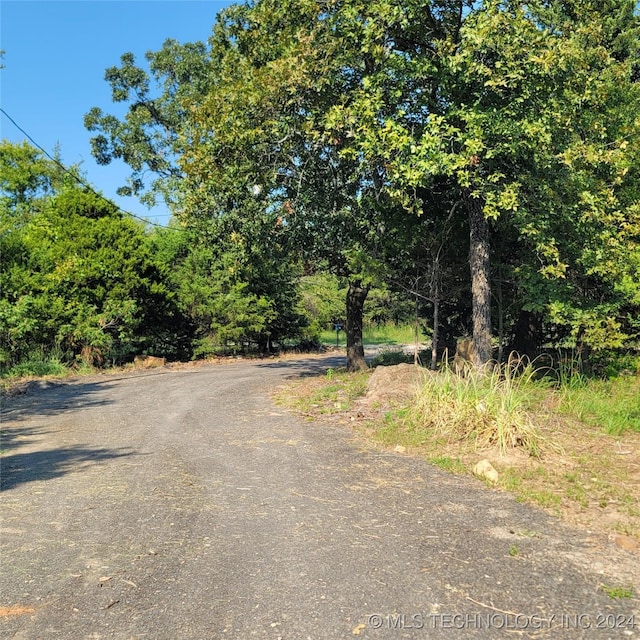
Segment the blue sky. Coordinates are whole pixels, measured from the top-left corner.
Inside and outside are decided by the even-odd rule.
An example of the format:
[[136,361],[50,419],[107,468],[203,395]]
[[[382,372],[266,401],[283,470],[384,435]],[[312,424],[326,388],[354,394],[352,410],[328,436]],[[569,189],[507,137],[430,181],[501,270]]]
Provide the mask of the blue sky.
[[[90,133],[83,127],[83,116],[95,105],[110,113],[119,113],[111,101],[109,86],[104,80],[105,68],[119,65],[122,54],[131,50],[142,65],[146,51],[160,49],[165,39],[172,38],[182,42],[207,41],[218,10],[233,3],[229,0],[119,0],[66,0],[3,0],[0,4],[0,49],[5,50],[4,67],[0,72],[1,107],[40,145],[51,153],[58,144],[64,164],[80,164],[89,182],[123,209],[162,224],[168,222],[169,214],[161,207],[149,210],[134,198],[119,198],[115,192],[129,172],[124,162],[101,167],[95,163],[90,152]],[[5,116],[1,115],[0,136],[18,143],[26,138]]]

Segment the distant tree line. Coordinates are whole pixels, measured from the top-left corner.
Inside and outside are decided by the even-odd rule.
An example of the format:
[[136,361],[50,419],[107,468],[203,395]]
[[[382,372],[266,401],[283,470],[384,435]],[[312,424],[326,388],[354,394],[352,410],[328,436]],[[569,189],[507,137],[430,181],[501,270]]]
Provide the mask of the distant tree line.
[[[255,246],[247,245],[247,237],[228,228],[224,230],[226,241],[198,238],[188,227],[146,227],[86,185],[77,168],[64,169],[59,161],[46,158],[43,153],[26,143],[17,144],[0,142],[0,368],[5,371],[34,356],[55,355],[61,362],[95,366],[123,364],[138,354],[161,355],[173,360],[244,351],[269,352],[285,346],[314,345],[320,333],[342,318],[346,290],[338,278],[322,273],[305,276],[302,265],[276,249],[272,241],[255,236]],[[370,322],[406,321],[406,304],[379,288],[369,314]]]

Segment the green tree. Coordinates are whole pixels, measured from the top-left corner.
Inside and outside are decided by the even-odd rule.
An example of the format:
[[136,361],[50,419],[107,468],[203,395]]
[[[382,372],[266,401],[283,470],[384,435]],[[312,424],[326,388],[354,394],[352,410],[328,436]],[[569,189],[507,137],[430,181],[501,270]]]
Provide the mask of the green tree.
[[[348,132],[353,143],[346,152],[385,165],[388,189],[410,210],[420,210],[423,200],[418,189],[432,190],[445,181],[450,195],[465,206],[468,217],[473,326],[477,365],[491,358],[491,271],[496,262],[491,249],[503,234],[515,239],[523,260],[512,268],[523,309],[544,311],[552,321],[569,327],[575,338],[592,345],[620,344],[622,319],[634,297],[628,283],[637,280],[637,177],[630,174],[637,137],[637,107],[638,19],[632,2],[522,3],[490,1],[481,3],[433,2],[417,22],[418,4],[404,2],[393,29],[381,17],[359,10],[357,15],[368,15],[369,50],[377,43],[381,62],[348,104],[336,107],[335,128]],[[611,247],[621,246],[632,260],[603,262],[600,258]],[[632,294],[617,302],[597,279],[611,288]],[[612,241],[616,228],[624,228],[623,239]]]
[[348,368],[356,369],[365,367],[362,333],[363,310],[369,287],[380,278],[381,268],[374,249],[384,240],[375,222],[384,218],[385,202],[379,198],[379,171],[339,152],[345,141],[325,130],[324,119],[332,106],[361,82],[364,69],[359,49],[343,50],[338,39],[326,29],[329,8],[309,0],[302,2],[265,2],[234,7],[222,13],[211,42],[215,71],[207,96],[193,106],[192,119],[186,133],[181,165],[186,176],[185,212],[189,217],[209,219],[233,209],[241,212],[255,187],[254,199],[262,204],[265,215],[276,210],[291,239],[290,244],[305,264],[313,263],[348,281],[345,310]]
[[184,106],[189,97],[196,99],[206,94],[209,79],[210,63],[206,46],[201,42],[181,44],[168,38],[159,51],[146,53],[147,70],[137,65],[134,55],[129,52],[121,55],[121,65],[108,68],[105,73],[105,79],[111,87],[113,103],[127,105],[126,114],[121,119],[94,106],[84,117],[85,127],[96,135],[91,138],[92,152],[98,163],[106,165],[117,159],[123,160],[132,170],[126,184],[118,189],[119,195],[137,195],[143,202],[152,206],[160,197],[170,206],[178,206],[182,173],[177,163],[180,153],[179,136],[190,115]]
[[[159,67],[160,100],[150,99],[149,77],[128,59],[112,75],[116,99],[131,102],[127,123],[106,120],[100,114],[92,121],[112,133],[101,142],[108,158],[131,151],[131,166],[138,172],[144,165],[161,175],[167,161],[180,186],[176,200],[181,216],[202,237],[225,216],[246,241],[254,237],[268,247],[272,236],[255,233],[279,220],[291,263],[322,265],[350,282],[347,298],[348,363],[351,369],[364,365],[361,334],[364,301],[372,283],[396,277],[400,263],[390,255],[409,229],[420,232],[425,247],[435,247],[451,225],[457,232],[466,224],[468,253],[471,317],[477,365],[492,358],[492,279],[501,349],[512,328],[503,327],[505,320],[520,329],[527,317],[543,319],[547,338],[598,347],[619,345],[637,332],[638,233],[637,190],[638,16],[633,1],[613,0],[598,4],[585,0],[532,2],[452,0],[392,0],[328,2],[259,0],[221,12],[208,48],[197,50],[193,75],[169,73],[180,46],[166,47]],[[426,269],[443,274],[443,266],[433,251]],[[449,272],[459,284],[456,256],[448,254]],[[412,215],[421,215],[431,223],[413,225]],[[453,305],[462,310],[463,295]],[[168,108],[180,92],[174,111]]]
[[[111,84],[113,101],[128,104],[126,115],[120,119],[94,107],[85,118],[85,124],[90,131],[99,132],[92,140],[94,157],[104,165],[119,157],[133,169],[127,185],[119,192],[138,196],[143,202],[150,203],[161,196],[179,217],[190,245],[182,259],[178,275],[170,277],[182,307],[189,314],[200,343],[253,342],[263,349],[270,348],[273,342],[299,333],[300,317],[295,313],[296,297],[291,284],[297,275],[294,263],[289,258],[276,226],[278,215],[255,215],[256,201],[247,191],[240,193],[237,187],[246,182],[238,181],[229,173],[225,199],[204,197],[202,216],[187,216],[186,211],[195,198],[185,184],[182,160],[185,141],[191,126],[193,107],[203,101],[218,75],[219,59],[202,43],[181,44],[168,39],[159,52],[150,52],[146,54],[147,70],[137,65],[132,53],[123,54],[120,67],[109,68],[104,77]],[[190,282],[188,269],[196,269],[194,280]],[[196,304],[193,299],[196,294],[200,301]]]
[[303,276],[300,280],[301,299],[300,304],[300,312],[307,318],[308,326],[307,338],[316,339],[321,332],[333,328],[334,323],[343,324],[344,320],[343,316],[345,308],[346,287],[341,287],[338,278],[330,274],[321,272]]
[[295,284],[299,272],[275,237],[279,232],[276,219],[269,224],[263,219],[248,232],[248,220],[225,216],[217,225],[209,224],[205,237],[190,238],[188,251],[171,276],[183,311],[193,322],[196,329],[196,354],[205,355],[216,351],[219,346],[240,348],[244,345],[257,346],[263,353],[272,350],[276,344],[300,335],[304,322],[297,310],[298,294]]
[[[638,295],[622,282],[638,281],[638,206],[637,175],[628,175],[640,132],[637,116],[639,23],[633,2],[615,1],[604,3],[531,3],[526,9],[513,2],[489,2],[466,21],[460,48],[451,60],[451,75],[457,77],[455,104],[445,122],[462,153],[447,158],[459,184],[469,184],[483,202],[484,217],[495,221],[495,234],[516,231],[521,262],[513,267],[524,310],[543,313],[575,344],[598,348],[620,346],[634,329],[626,320]],[[462,164],[472,153],[473,163]]]
[[15,363],[34,350],[58,349],[72,359],[77,355],[96,363],[108,359],[119,360],[136,351],[144,341],[139,332],[144,323],[151,324],[152,309],[166,309],[166,293],[147,252],[144,229],[139,223],[122,215],[115,206],[89,189],[78,185],[73,169],[68,173],[27,145],[14,145],[4,142],[2,146],[0,224],[2,228],[3,261],[0,270],[0,323],[5,365]]

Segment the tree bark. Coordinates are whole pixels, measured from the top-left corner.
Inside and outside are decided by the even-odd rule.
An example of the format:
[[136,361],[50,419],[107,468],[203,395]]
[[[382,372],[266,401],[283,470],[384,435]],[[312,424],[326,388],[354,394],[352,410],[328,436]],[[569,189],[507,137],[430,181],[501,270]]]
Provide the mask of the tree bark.
[[367,365],[364,354],[363,337],[363,317],[364,305],[368,292],[368,288],[362,286],[361,281],[350,281],[346,301],[346,324],[345,328],[347,345],[347,369],[350,371],[357,371],[366,369]]
[[430,369],[434,371],[437,369],[437,362],[439,335],[439,317],[440,295],[440,274],[439,261],[435,260],[433,277],[434,275],[433,300],[433,323],[432,344]]
[[419,299],[416,293],[414,296],[414,365],[418,366],[419,362],[419,343],[420,333],[419,310]]
[[439,308],[440,302],[439,298],[435,298],[433,302],[434,307],[433,310],[433,326],[432,343],[431,358],[430,369],[434,372],[437,368],[439,333]]
[[497,360],[501,363],[503,362],[504,348],[504,303],[502,274],[501,265],[498,269],[497,289],[496,296],[498,308],[497,310],[498,318],[498,351]]
[[489,224],[483,212],[482,200],[467,195],[467,205],[469,214],[470,236],[470,248],[469,259],[471,275],[474,364],[475,368],[481,368],[492,359],[491,334],[491,303],[490,270]]
[[512,349],[520,355],[525,355],[531,359],[535,358],[538,354],[541,331],[541,326],[540,317],[536,314],[532,312],[522,310],[519,315],[515,330],[515,334]]

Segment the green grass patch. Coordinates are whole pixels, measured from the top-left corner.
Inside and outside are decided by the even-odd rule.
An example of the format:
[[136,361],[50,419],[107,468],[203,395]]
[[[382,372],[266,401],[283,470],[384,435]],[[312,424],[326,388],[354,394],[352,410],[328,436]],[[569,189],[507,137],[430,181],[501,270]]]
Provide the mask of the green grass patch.
[[602,590],[612,599],[629,599],[633,597],[633,587],[631,586],[626,587],[618,586],[613,586],[601,585]]
[[467,473],[467,466],[459,459],[444,455],[427,458],[428,462],[442,469],[451,473],[462,474]]
[[520,469],[522,468],[512,467],[501,470],[499,484],[505,489],[515,494],[516,498],[519,502],[535,504],[546,509],[557,510],[561,504],[561,496],[549,487],[554,486],[551,478],[544,466]]
[[411,408],[408,407],[386,412],[382,420],[373,425],[374,435],[375,440],[385,445],[390,446],[402,445],[408,447],[419,447],[431,443],[432,439],[432,434],[427,433],[418,426],[410,417]]
[[[415,341],[415,328],[411,325],[402,325],[386,324],[386,325],[363,327],[363,341],[365,344],[376,345],[413,344]],[[332,330],[321,331],[320,340],[323,344],[336,346],[336,332]],[[346,335],[343,329],[337,335],[337,342],[338,346],[346,346]]]
[[325,375],[321,377],[305,379],[298,384],[294,393],[290,393],[290,387],[285,387],[275,395],[275,400],[280,404],[307,414],[329,414],[344,411],[350,408],[355,400],[366,392],[369,375],[368,371],[350,373],[345,369],[329,369]]
[[611,435],[620,435],[627,431],[640,432],[640,377],[623,375],[609,380],[574,378],[563,383],[557,391],[557,411],[585,423],[599,428]]
[[62,376],[68,375],[70,371],[69,367],[64,364],[58,354],[54,353],[48,354],[44,352],[36,352],[22,362],[11,367],[1,373],[0,377],[7,382],[21,378],[31,377]]

